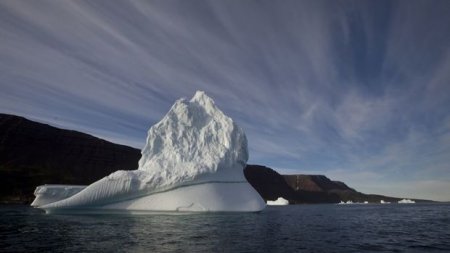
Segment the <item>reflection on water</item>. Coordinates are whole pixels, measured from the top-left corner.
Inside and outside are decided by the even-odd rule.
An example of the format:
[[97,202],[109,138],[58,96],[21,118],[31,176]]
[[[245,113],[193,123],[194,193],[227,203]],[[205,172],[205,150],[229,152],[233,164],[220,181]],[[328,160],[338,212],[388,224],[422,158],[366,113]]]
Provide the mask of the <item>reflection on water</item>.
[[419,252],[432,250],[441,251],[450,251],[450,205],[375,205],[353,206],[320,205],[269,207],[261,213],[218,213],[174,215],[170,214],[136,215],[45,215],[39,210],[23,206],[0,206],[0,251],[52,251],[77,252],[94,251],[161,252],[343,252],[380,251],[392,251]]

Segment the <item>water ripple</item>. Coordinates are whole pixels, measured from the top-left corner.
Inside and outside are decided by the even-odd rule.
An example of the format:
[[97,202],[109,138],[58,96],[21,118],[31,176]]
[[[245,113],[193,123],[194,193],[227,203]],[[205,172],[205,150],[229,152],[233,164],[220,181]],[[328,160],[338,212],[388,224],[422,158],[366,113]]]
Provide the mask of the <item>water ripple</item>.
[[305,205],[278,207],[269,207],[261,213],[241,213],[237,214],[215,213],[183,215],[167,215],[163,214],[134,216],[130,215],[46,215],[38,210],[23,206],[0,206],[0,251],[10,252],[27,251],[54,252],[171,252],[425,252],[450,252],[450,228],[449,217],[450,205],[443,204],[421,205],[388,205],[341,206],[335,205]]

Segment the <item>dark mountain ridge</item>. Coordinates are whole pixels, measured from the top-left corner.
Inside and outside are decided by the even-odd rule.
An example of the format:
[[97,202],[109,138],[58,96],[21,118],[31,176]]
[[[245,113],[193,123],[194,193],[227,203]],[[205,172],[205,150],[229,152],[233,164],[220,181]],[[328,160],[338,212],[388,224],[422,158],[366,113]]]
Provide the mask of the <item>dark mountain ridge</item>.
[[[136,169],[141,155],[138,149],[112,143],[81,132],[61,129],[45,124],[34,122],[19,116],[0,114],[0,203],[30,203],[34,198],[33,192],[36,186],[46,184],[69,184],[88,185],[117,170],[125,170]],[[248,165],[243,172],[249,182],[265,200],[274,200],[281,197],[289,200],[291,204],[306,203],[336,203],[351,200],[355,202],[367,201],[372,202],[378,202],[382,199],[386,201],[395,201],[399,199],[384,196],[363,194],[349,187],[343,182],[333,181],[322,175],[281,175],[268,167],[256,165]]]
[[[290,204],[338,203],[342,201],[362,202],[367,201],[370,203],[378,203],[382,200],[389,202],[397,202],[403,198],[399,198],[372,194],[366,194],[359,192],[352,188],[348,187],[345,183],[338,181],[333,181],[323,175],[281,175],[272,169],[264,166],[256,165],[247,165],[244,171],[245,176],[249,182],[259,193],[265,200],[275,200],[279,197],[289,200]],[[431,202],[427,200],[413,199],[417,202]]]
[[117,170],[124,169],[137,169],[137,162],[141,155],[139,150],[129,147],[112,143],[80,132],[61,129],[44,124],[31,121],[22,117],[4,114],[0,114],[0,202],[29,202],[34,198],[33,193],[36,186],[44,184],[89,184]]

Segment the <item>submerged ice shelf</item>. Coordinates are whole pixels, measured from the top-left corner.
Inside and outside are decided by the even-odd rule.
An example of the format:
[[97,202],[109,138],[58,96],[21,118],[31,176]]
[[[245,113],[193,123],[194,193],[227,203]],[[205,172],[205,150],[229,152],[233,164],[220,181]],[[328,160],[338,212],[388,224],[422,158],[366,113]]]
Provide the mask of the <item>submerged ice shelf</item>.
[[124,171],[117,171],[87,186],[42,185],[37,188],[35,192],[36,198],[31,205],[43,209],[49,212],[59,212],[71,210],[88,210],[163,211],[261,211],[265,206],[264,201],[245,179],[243,171],[248,159],[247,139],[243,130],[230,118],[217,108],[213,100],[207,96],[204,92],[198,91],[191,100],[179,99],[172,107],[162,120],[150,128],[145,146],[142,151],[142,156],[137,170]]

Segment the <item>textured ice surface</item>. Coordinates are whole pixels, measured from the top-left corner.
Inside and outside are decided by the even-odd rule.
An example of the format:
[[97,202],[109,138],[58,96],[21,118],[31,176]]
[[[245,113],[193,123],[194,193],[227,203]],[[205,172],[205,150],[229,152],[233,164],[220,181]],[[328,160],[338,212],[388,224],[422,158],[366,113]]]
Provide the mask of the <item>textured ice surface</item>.
[[248,159],[247,142],[244,131],[233,122],[231,118],[227,117],[217,108],[212,99],[207,96],[204,92],[198,91],[189,102],[183,99],[178,100],[164,118],[149,130],[146,145],[142,151],[142,157],[139,162],[139,170],[145,171],[160,178],[162,185],[176,185],[183,182],[192,180],[200,177],[225,181],[245,181],[243,169]]
[[68,212],[81,213],[99,212],[104,213],[122,211],[133,213],[140,213],[164,211],[204,212],[224,211],[235,212],[240,212],[259,211],[264,207],[264,203],[259,196],[247,182],[225,183],[217,182],[215,183],[202,183],[186,186],[181,186],[168,190],[120,201],[114,201],[96,208],[74,208],[70,209],[64,208],[45,208],[48,213]]
[[37,187],[34,193],[36,197],[34,201],[31,204],[31,206],[40,206],[44,205],[64,199],[74,195],[84,189],[87,186],[71,185],[43,185]]
[[[224,211],[244,210],[253,211],[261,210],[265,205],[258,193],[249,185],[244,176],[243,170],[248,159],[247,140],[243,130],[234,123],[232,119],[223,114],[214,103],[204,92],[198,91],[190,101],[181,99],[176,102],[162,120],[150,128],[145,147],[143,148],[138,170],[130,171],[117,171],[88,186],[75,194],[48,204],[37,205],[45,209],[72,208],[103,208],[113,203],[119,209],[129,209],[131,205],[124,206],[116,203],[134,201],[158,194],[167,194],[170,189],[179,191],[180,187],[190,187],[194,189],[201,184],[215,184],[220,183],[221,187],[209,187],[213,189],[222,188],[228,192],[216,191],[218,197],[230,205]],[[172,205],[150,203],[146,201],[147,205],[139,205],[140,210],[144,209],[167,210],[179,210]],[[208,206],[208,203],[214,203],[218,201],[205,198],[202,202],[205,210],[218,210],[216,205]],[[231,201],[229,192],[243,197],[236,197],[236,201]],[[239,187],[243,192],[232,190],[238,184],[244,184]],[[190,197],[198,199],[198,195]],[[198,190],[195,194],[202,194]]]
[[273,201],[267,201],[267,205],[288,205],[289,203],[289,201],[281,197],[280,196],[277,200]]

